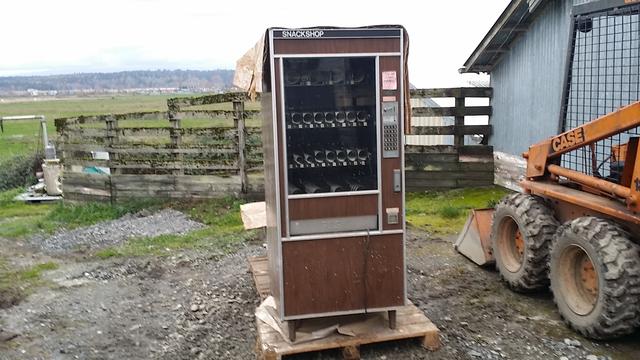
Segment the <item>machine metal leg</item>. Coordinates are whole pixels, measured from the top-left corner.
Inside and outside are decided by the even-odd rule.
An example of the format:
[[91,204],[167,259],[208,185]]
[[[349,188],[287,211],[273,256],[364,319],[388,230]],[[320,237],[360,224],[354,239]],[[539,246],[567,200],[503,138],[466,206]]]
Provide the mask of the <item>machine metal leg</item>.
[[296,340],[296,331],[298,323],[298,321],[296,320],[289,320],[288,322],[287,320],[289,338],[291,342],[295,342]]
[[393,310],[392,311],[388,311],[389,324],[389,328],[395,330],[397,326],[396,320],[397,318],[397,311]]

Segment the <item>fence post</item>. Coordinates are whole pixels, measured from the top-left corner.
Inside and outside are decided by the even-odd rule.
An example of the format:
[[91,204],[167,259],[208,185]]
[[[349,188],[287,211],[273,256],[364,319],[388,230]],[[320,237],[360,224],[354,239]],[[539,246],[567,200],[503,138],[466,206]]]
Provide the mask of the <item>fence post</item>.
[[65,148],[69,141],[69,134],[65,131],[67,128],[67,119],[55,119],[56,129],[59,135],[57,144],[58,150],[57,148],[58,155],[61,160],[62,164],[64,164],[66,157],[66,153]]
[[[182,142],[181,119],[176,112],[168,111],[168,116],[171,126],[170,135],[172,148],[176,150],[180,149]],[[180,152],[176,152],[174,155],[174,160],[181,167],[173,169],[172,174],[176,176],[184,175],[183,160],[183,154]]]
[[233,101],[234,119],[234,125],[238,133],[238,166],[241,183],[241,192],[245,195],[248,191],[248,180],[246,172],[246,134],[245,130],[244,107],[244,101],[235,100]]
[[[113,151],[113,147],[119,143],[119,126],[118,121],[115,116],[111,115],[107,115],[105,118],[106,127],[107,131],[109,160],[111,162],[118,163],[119,159],[119,153]],[[122,169],[118,168],[111,168],[110,170],[112,174],[120,174]]]
[[454,145],[456,148],[464,146],[464,140],[465,134],[459,134],[458,131],[461,131],[465,124],[464,107],[465,109],[465,97],[461,96],[463,95],[462,93],[460,97],[455,97],[455,110],[456,108],[455,125],[456,133],[454,137]]
[[[113,151],[114,145],[119,144],[119,130],[118,121],[114,115],[110,114],[105,117],[105,121],[107,133],[107,139],[109,159],[109,163],[113,163],[118,164],[120,159],[119,153]],[[113,183],[113,176],[121,174],[121,169],[119,168],[110,167],[109,181],[110,193],[111,194],[110,198],[112,205],[117,199],[117,192],[115,187]]]

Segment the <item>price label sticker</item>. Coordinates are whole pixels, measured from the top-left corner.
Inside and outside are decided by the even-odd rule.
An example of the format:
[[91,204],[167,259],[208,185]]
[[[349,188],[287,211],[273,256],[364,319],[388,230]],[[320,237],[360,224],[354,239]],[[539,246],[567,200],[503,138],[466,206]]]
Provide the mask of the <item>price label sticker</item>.
[[396,90],[398,89],[397,82],[397,72],[395,71],[384,71],[386,72],[382,72],[382,86],[383,90]]

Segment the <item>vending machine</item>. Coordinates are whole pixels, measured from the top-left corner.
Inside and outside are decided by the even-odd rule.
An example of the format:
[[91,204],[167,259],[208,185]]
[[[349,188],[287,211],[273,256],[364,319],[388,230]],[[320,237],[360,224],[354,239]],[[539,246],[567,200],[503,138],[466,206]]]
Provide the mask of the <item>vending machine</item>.
[[406,304],[406,287],[403,136],[408,112],[406,59],[408,46],[406,31],[400,26],[379,26],[362,28],[269,29],[266,33],[262,100],[268,249],[272,294],[281,320],[292,324],[301,319],[373,312],[388,312],[390,325],[395,327],[395,311]]

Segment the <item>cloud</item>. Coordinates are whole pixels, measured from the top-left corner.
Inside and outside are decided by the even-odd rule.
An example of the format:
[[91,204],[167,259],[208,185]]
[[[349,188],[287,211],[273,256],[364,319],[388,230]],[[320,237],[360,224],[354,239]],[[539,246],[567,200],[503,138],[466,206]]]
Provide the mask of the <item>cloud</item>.
[[97,71],[114,71],[132,69],[170,69],[181,68],[200,69],[233,68],[236,60],[257,41],[267,27],[274,26],[300,27],[317,25],[354,26],[389,23],[405,24],[411,36],[411,81],[418,86],[456,86],[465,81],[457,74],[457,70],[478,43],[509,1],[505,0],[421,1],[384,1],[380,0],[358,1],[328,0],[317,2],[304,2],[289,0],[274,2],[260,1],[226,2],[203,0],[120,0],[98,1],[62,0],[57,1],[33,0],[29,1],[8,1],[3,4],[3,14],[17,14],[4,17],[0,24],[3,54],[0,58],[0,75]]

